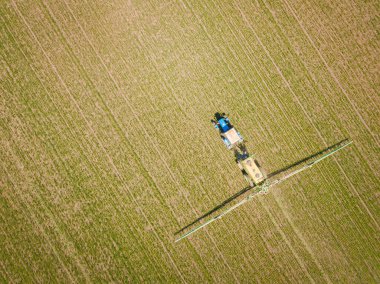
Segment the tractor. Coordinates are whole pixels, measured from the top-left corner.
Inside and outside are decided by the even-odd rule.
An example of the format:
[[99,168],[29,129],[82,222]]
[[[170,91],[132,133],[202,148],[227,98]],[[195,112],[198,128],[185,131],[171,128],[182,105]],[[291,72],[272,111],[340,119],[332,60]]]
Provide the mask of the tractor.
[[234,151],[236,162],[246,180],[249,182],[250,186],[253,186],[261,183],[266,177],[264,173],[262,172],[258,163],[254,158],[255,157],[249,155],[244,143],[243,137],[241,135],[233,126],[228,118],[225,113],[216,113],[211,121],[216,129],[218,129],[221,137],[224,143],[228,149],[233,149]]
[[243,138],[239,132],[234,128],[229,119],[225,114],[226,113],[219,114],[221,113],[216,113],[211,121],[216,129],[218,129],[221,137],[224,143],[228,149],[232,149],[233,147],[238,145],[243,142]]
[[[265,175],[256,159],[251,155],[249,155],[241,135],[232,125],[227,116],[223,113],[216,113],[211,121],[216,129],[218,129],[222,139],[227,148],[234,151],[235,161],[242,172],[249,185],[216,207],[176,232],[176,234],[182,234],[175,241],[176,243],[224,216],[250,200],[257,194],[264,194],[268,192],[269,188],[281,183],[289,178],[310,168],[316,164],[344,148],[352,143],[348,138],[304,159],[271,174]],[[224,208],[227,204],[231,204],[228,208]],[[207,217],[208,221],[202,221]],[[230,202],[234,202],[233,206]],[[187,232],[183,233],[186,229]]]

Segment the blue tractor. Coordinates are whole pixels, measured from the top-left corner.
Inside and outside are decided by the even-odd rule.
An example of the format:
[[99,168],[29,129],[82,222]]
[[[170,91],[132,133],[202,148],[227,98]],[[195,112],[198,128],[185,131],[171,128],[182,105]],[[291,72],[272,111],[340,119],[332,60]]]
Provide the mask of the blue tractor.
[[243,138],[239,132],[235,129],[228,118],[225,114],[226,113],[219,114],[221,113],[216,113],[211,121],[216,129],[218,129],[221,137],[224,143],[228,149],[232,149],[233,147],[238,145],[243,142]]

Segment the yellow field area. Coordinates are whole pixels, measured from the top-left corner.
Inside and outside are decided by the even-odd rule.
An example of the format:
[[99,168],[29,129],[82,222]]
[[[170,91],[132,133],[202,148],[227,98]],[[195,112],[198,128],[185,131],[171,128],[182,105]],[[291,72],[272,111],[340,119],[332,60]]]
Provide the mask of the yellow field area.
[[[4,0],[0,7],[0,283],[56,282],[247,283],[361,283],[380,282],[380,37],[379,4],[375,1],[328,0],[232,1],[204,0],[195,1],[125,0],[100,1],[46,0],[30,1]],[[215,112],[225,112],[245,139],[249,151],[254,154],[267,173],[274,172],[346,138],[353,139],[353,144],[312,168],[270,189],[268,194],[259,196],[217,222],[176,243],[174,233],[248,185],[235,162],[232,151],[227,150],[210,121]]]

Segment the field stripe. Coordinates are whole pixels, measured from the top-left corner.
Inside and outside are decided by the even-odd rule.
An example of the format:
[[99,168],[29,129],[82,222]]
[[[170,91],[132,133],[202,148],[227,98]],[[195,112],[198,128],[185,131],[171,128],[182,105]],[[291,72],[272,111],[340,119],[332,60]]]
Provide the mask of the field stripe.
[[[4,251],[8,252],[7,253],[6,257],[9,257],[8,261],[11,260],[14,262],[20,261],[23,269],[23,273],[26,273],[27,277],[33,278],[31,272],[30,274],[29,265],[25,264],[24,258],[19,258],[14,256],[17,256],[16,251],[14,244],[10,241],[6,242],[7,231],[5,230],[6,226],[1,226],[1,232],[3,237],[1,243],[3,251],[0,258],[5,257]],[[6,266],[5,259],[1,259],[0,264],[4,273],[4,284],[8,281],[14,283],[10,268]],[[2,194],[1,202],[5,202],[8,206],[10,204],[13,208],[17,207],[14,200],[9,196],[7,194],[3,189]],[[6,224],[6,220],[2,214],[0,214],[1,220],[1,224]],[[1,156],[4,157],[3,153],[1,153]],[[6,176],[3,181],[5,183]]]
[[[271,9],[268,9],[271,13],[277,24],[277,26],[279,26],[282,32],[283,32],[282,28],[279,25],[272,12],[272,11],[269,10]],[[317,87],[318,87],[318,85],[313,76],[310,76]],[[370,168],[375,175],[374,169],[367,163],[367,166]],[[360,152],[359,150],[359,156],[365,161],[367,160],[363,158]],[[303,66],[308,73],[309,73],[309,71],[303,63]],[[344,128],[348,134],[348,132],[346,128],[342,126],[341,128]],[[324,92],[322,91],[321,92],[324,96]],[[356,154],[357,152],[358,151],[353,152]],[[351,218],[350,218],[353,223],[354,225],[354,223]],[[359,231],[361,232],[360,229]]]
[[[324,276],[326,281],[331,282],[331,279],[329,279],[327,274],[324,270],[319,262],[316,258],[315,255],[308,244],[306,242],[300,234],[298,230],[297,230],[292,222],[290,222],[291,225],[293,230],[296,234],[298,238],[299,238],[306,249],[311,256],[314,262],[317,266],[322,272],[323,276]],[[254,64],[251,61],[251,63],[255,69],[256,68]],[[289,217],[287,214],[286,217],[288,220],[289,222]],[[276,220],[272,219],[273,222],[276,222],[274,221]],[[250,61],[250,57],[247,56],[249,59]],[[286,212],[283,211],[284,215]],[[223,16],[224,20],[226,19]],[[277,198],[276,201],[278,204]],[[239,43],[241,44],[240,40]],[[242,44],[241,47],[243,48]],[[274,141],[276,140],[274,139],[273,139]],[[275,144],[277,144],[276,141]]]
[[[32,212],[31,207],[30,208],[28,201],[23,204],[28,208],[29,214],[32,214],[32,219],[34,223],[39,224],[38,219]],[[53,249],[53,251],[57,258],[60,263],[63,263],[58,253],[55,249],[50,241],[48,241],[49,246]],[[15,185],[15,183],[12,179],[10,174],[6,168],[4,166],[4,169],[8,177],[8,178],[13,185]],[[47,239],[47,235],[44,231],[43,227],[39,225],[39,230],[45,239]],[[66,267],[67,266],[63,266],[72,282],[75,282],[72,278],[71,274]],[[85,276],[86,276],[83,267],[80,262],[79,264],[78,262],[78,267],[81,269]],[[14,80],[11,73],[9,73],[9,74],[16,84],[16,80]],[[19,155],[23,155],[19,149],[18,151]],[[17,162],[20,164],[24,164],[23,162],[19,161]],[[16,143],[13,143],[13,147],[15,147]],[[15,190],[18,187],[13,186]],[[14,158],[17,155],[13,155]],[[19,199],[23,200],[22,198]]]
[[[339,166],[342,171],[342,168],[341,167],[338,163],[338,168]],[[335,160],[335,157],[334,158]],[[346,177],[347,179],[347,176]],[[349,180],[349,182],[350,182],[350,181]],[[375,220],[375,222],[376,222],[376,221]]]
[[[65,166],[65,169],[65,170],[69,176],[71,175],[68,170],[66,166],[65,165],[65,162],[61,160],[60,156],[58,155],[57,151],[55,151],[57,159],[58,158],[60,162],[60,163]],[[54,144],[50,143],[52,149],[55,150],[56,150]],[[40,205],[40,206],[44,206],[45,212],[47,208],[48,207],[45,207],[44,205]],[[59,168],[57,168],[57,171],[59,171]],[[131,263],[130,267],[133,267]],[[103,184],[104,188],[106,185]],[[143,252],[145,253],[144,249]],[[38,147],[35,148],[38,149]],[[31,138],[30,140],[32,140]],[[86,158],[86,155],[85,156]],[[53,160],[54,162],[54,159]],[[97,173],[98,175],[98,172]],[[132,235],[133,237],[133,234]]]
[[[160,242],[163,248],[166,252],[169,259],[176,268],[178,275],[183,279],[181,280],[185,281],[183,277],[169,252],[166,249],[161,239],[157,234],[155,230],[154,229],[154,233]],[[90,43],[95,53],[100,60],[103,66],[107,72],[109,76],[113,82],[116,88],[120,90],[119,86],[116,82],[112,75],[108,70],[104,62],[99,56],[99,55]],[[143,125],[138,117],[135,113],[132,107],[130,107],[131,113],[133,113],[136,118],[137,121],[139,122],[147,136],[148,137],[150,137],[143,126]],[[117,127],[121,133],[123,133],[121,128],[117,122],[115,116],[113,115],[111,110],[107,107],[107,109],[111,115],[113,121],[116,123]],[[51,17],[53,17],[53,16],[49,8],[44,5],[48,10]],[[145,215],[145,213],[143,213],[146,219],[150,225],[152,225]],[[129,143],[125,136],[123,134],[122,137],[124,137],[125,141]],[[64,36],[64,33],[62,29],[58,26],[58,27],[63,34]],[[129,106],[129,104],[127,100],[126,100],[124,96],[123,97],[125,101]],[[157,149],[155,144],[152,145],[155,146],[157,152],[159,152]],[[55,24],[57,25],[57,20],[55,20]],[[152,181],[154,181],[155,180],[151,177]],[[88,76],[87,75],[88,80],[90,80]],[[135,153],[136,157],[138,156]],[[146,170],[147,174],[149,173]],[[82,69],[84,68],[82,65]],[[84,36],[86,37],[85,33]],[[103,103],[105,104],[104,100]],[[67,45],[69,45],[68,42]],[[155,181],[154,184],[156,184]],[[154,186],[157,187],[157,185]]]
[[[354,223],[353,223],[356,228],[357,228],[356,224]],[[352,220],[351,217],[350,219]],[[265,83],[265,82],[264,81],[264,83]]]
[[[141,126],[142,124],[140,120],[137,115],[135,115],[136,118],[140,123]],[[142,127],[144,131],[146,134],[146,135],[150,135],[146,132],[145,128]],[[132,112],[134,112],[131,106],[130,108]],[[102,63],[105,68],[105,66],[104,61],[103,63]],[[128,101],[126,101],[127,105],[129,105]],[[109,72],[109,76],[113,76],[110,74]],[[154,147],[156,145],[152,143]],[[115,81],[116,85],[117,85],[117,84]]]
[[[55,104],[54,100],[51,98],[50,94],[46,89],[45,85],[43,84],[42,83],[40,78],[39,78],[32,65],[30,64],[29,66],[33,71],[36,77],[40,83],[46,93],[49,97],[56,109],[60,116],[64,121],[64,123],[69,127],[67,128],[71,129],[71,126],[68,125],[67,122],[61,114],[60,110],[59,112],[59,107]],[[88,157],[87,155],[83,153],[82,145],[80,144],[78,144],[79,148],[81,152],[83,157],[85,157],[85,158],[91,166],[95,173],[98,173],[95,175],[96,177],[101,176],[97,174],[100,174],[98,170],[96,170],[93,163],[92,163],[87,159]],[[29,62],[29,60],[26,56],[24,52],[20,49],[26,61]],[[104,188],[105,186],[106,188],[106,184],[104,184],[102,179],[100,179],[101,182]],[[145,253],[145,251],[142,246],[141,248],[144,253]],[[55,148],[53,143],[51,147]],[[60,159],[59,155],[57,153],[57,157]],[[135,243],[140,243],[138,242],[137,242],[137,238]],[[62,164],[65,164],[63,163],[65,162],[61,161]],[[149,259],[151,258],[147,257],[148,260],[151,260]],[[156,266],[152,264],[153,268],[154,267]],[[75,137],[74,133],[73,135],[72,133],[73,137]]]
[[[327,274],[324,272],[322,267],[314,255],[310,248],[301,237],[301,241],[309,253],[312,257],[313,260],[317,266],[322,272],[325,278],[325,280],[328,279],[331,283],[331,280],[327,278],[326,277]],[[276,224],[275,224],[279,230],[281,230],[281,235],[286,238],[286,236],[281,229],[274,218],[271,218],[272,222],[276,222]],[[301,259],[297,256],[299,255],[294,254],[297,260],[299,260]],[[291,245],[286,239],[284,239],[288,245],[292,246]],[[251,63],[254,68],[256,68],[254,64],[251,61]],[[291,246],[290,249],[294,252],[296,252],[295,251]],[[268,106],[269,113],[272,113]],[[238,41],[240,44],[242,48],[243,48],[240,41]],[[249,59],[250,60],[249,56],[245,53],[246,55]],[[269,87],[266,84],[267,88]],[[296,235],[299,237],[299,234]],[[225,21],[225,17],[223,17]],[[273,140],[275,141],[274,137]],[[277,144],[276,142],[273,143]],[[237,62],[239,62],[238,59]],[[266,104],[265,104],[266,106],[268,105]]]
[[15,0],[12,0],[13,7],[22,20],[25,25],[28,29],[30,33],[40,48],[50,65],[57,77],[60,81],[65,90],[69,95],[86,124],[93,134],[94,137],[104,153],[113,169],[119,178],[120,178],[120,174],[114,164],[112,160],[105,149],[103,143],[100,141],[91,125],[85,116],[77,101],[75,99],[62,78],[54,64],[51,61],[47,54],[42,45],[26,21],[25,17],[22,15],[14,1]]
[[[315,281],[311,275],[310,274],[302,259],[298,254],[288,239],[286,235],[280,227],[278,223],[275,219],[273,215],[269,210],[265,202],[261,201],[261,199],[258,199],[262,207],[264,208],[270,219],[275,226],[277,231],[281,234],[282,238],[285,242],[289,248],[300,266],[305,274],[312,283],[315,283]],[[326,282],[331,283],[331,281],[328,276],[319,265],[320,264],[316,263],[318,267],[321,271],[324,278],[325,278]]]
[[[20,202],[21,206],[19,207],[24,208],[25,208],[28,213],[28,215],[32,221],[33,224],[35,225],[45,241],[49,246],[60,265],[63,269],[72,283],[76,282],[73,277],[73,276],[69,271],[64,262],[61,258],[59,254],[56,250],[54,246],[50,241],[50,237],[46,234],[43,228],[39,223],[38,219],[31,209],[28,202]],[[17,188],[15,185],[14,181],[12,180],[12,176],[5,167],[2,166],[3,170],[6,174],[8,178],[8,179],[15,189]],[[22,200],[23,201],[23,198],[19,192],[17,191],[16,195],[18,195],[18,200]]]
[[[295,13],[293,9],[289,4],[287,0],[282,0],[286,5],[291,12],[293,16],[296,20],[307,38],[315,50],[331,76],[339,87],[349,103],[356,114],[373,139],[376,143],[378,147],[380,147],[380,143],[376,138],[374,134],[367,124],[358,110],[348,95],[345,89],[340,82],[332,69],[328,64],[317,47],[316,46],[314,42],[311,38],[309,34],[306,30],[304,26]],[[377,224],[377,225],[379,229],[379,225]]]
[[[164,164],[166,168],[170,174],[173,181],[173,182],[177,183],[177,186],[181,186],[176,182],[176,179],[174,175],[168,166],[166,162],[153,142],[152,143]],[[219,252],[223,260],[224,258],[224,257],[221,253],[214,240],[212,240],[214,244]],[[105,69],[106,68],[107,69],[103,61],[95,50],[94,51],[97,55],[101,61]],[[116,82],[117,81],[112,78],[111,78],[116,86],[120,89]],[[225,262],[226,265],[232,273],[232,271],[230,267],[226,261]],[[89,41],[84,32],[82,28],[81,29],[84,35],[87,39]],[[140,121],[137,115],[135,116],[138,121]],[[166,87],[171,89],[171,93],[173,93],[173,91],[170,87]],[[149,134],[145,131],[146,134],[149,138]],[[112,76],[108,71],[109,76],[112,77]],[[161,78],[162,76],[165,80],[165,78],[161,73]],[[132,107],[131,110],[134,114]],[[142,127],[144,126],[141,127],[145,130],[146,129]],[[141,46],[144,46],[142,43]],[[154,62],[154,59],[151,60]],[[193,210],[195,210],[193,206]],[[92,45],[91,42],[90,45]],[[157,69],[156,70],[159,72]],[[142,126],[141,122],[140,123]],[[186,199],[188,202],[187,198]]]
[[[307,67],[304,61],[303,60],[299,60],[301,63],[303,68],[304,68],[313,84],[315,89],[318,89],[319,93],[325,97],[326,101],[328,101],[328,97],[325,93],[324,91],[319,85],[315,77],[312,73]],[[275,16],[273,12],[268,6],[266,2],[264,2],[264,4],[266,8],[271,14],[275,22],[277,27],[278,27],[293,50],[294,51],[296,50],[288,37],[286,37],[286,32],[285,32]],[[340,126],[338,130],[342,135],[342,136],[347,135],[346,133],[349,133],[346,126],[343,126],[338,120],[338,123]],[[358,152],[359,155],[369,168],[375,175],[373,176],[376,176],[376,172],[377,172],[370,164],[369,166],[367,159],[365,159],[361,153],[361,151]],[[334,112],[334,110],[331,105],[326,104],[325,107],[333,112]],[[355,143],[356,147],[361,147],[363,143]],[[344,134],[342,130],[340,129],[344,129],[345,133]]]
[[[325,139],[322,136],[319,130],[316,128],[311,119],[302,105],[297,96],[292,89],[288,81],[284,76],[277,64],[276,64],[266,48],[256,33],[247,19],[245,15],[241,10],[242,9],[238,8],[240,11],[242,16],[260,44],[270,59],[280,75],[283,79],[286,85],[289,89],[298,103],[313,127],[315,128],[317,133],[320,138],[324,143],[325,146],[327,146]],[[367,212],[369,216],[377,227],[379,229],[380,229],[379,225],[373,215],[371,211],[370,211],[365,203],[360,196],[350,180],[344,171],[340,164],[334,156],[333,158],[334,160],[337,164],[339,168],[344,175],[350,186],[357,196],[357,197],[362,205],[362,206]]]
[[[68,89],[64,81],[63,81],[54,65],[53,65],[36,37],[26,22],[26,25],[41,48],[46,58],[49,62],[50,63],[53,70],[70,96],[70,97],[79,111],[82,117],[86,122],[88,127],[92,130],[94,137],[97,141],[103,150],[105,154],[105,156],[109,158],[110,163],[118,177],[121,177],[120,173],[116,167],[113,163],[107,152],[105,151],[104,147],[100,141],[97,137],[95,133],[89,124],[82,111],[78,104],[71,94],[71,93]],[[24,17],[22,19],[25,21]],[[19,16],[23,17],[22,15]],[[154,264],[153,267],[155,267]]]
[[[176,267],[177,272],[180,277],[181,277],[183,281],[185,281],[177,266],[163,243],[163,242],[156,232],[157,231],[153,230],[154,233],[158,240],[159,240],[162,247],[166,252],[167,255],[171,261],[174,267]],[[108,70],[109,69],[106,69],[109,76],[114,83],[117,89],[118,88],[119,90],[119,87],[114,79]],[[149,220],[145,214],[143,210],[141,211],[144,217],[150,226],[153,227],[152,223]],[[112,118],[118,126],[117,126],[121,132],[121,128],[120,126],[116,121],[115,117],[109,109],[109,112],[112,117]],[[103,61],[98,55],[98,54],[89,41],[90,45],[102,63],[105,68],[107,68],[106,67]],[[52,13],[48,7],[49,13],[53,18]],[[129,187],[128,191],[132,193],[132,191]],[[63,31],[60,27],[61,32],[63,33]],[[87,39],[85,32],[84,35]],[[57,23],[56,19],[54,23]],[[133,109],[131,107],[131,109],[133,113]],[[135,204],[137,205],[137,203],[135,200]],[[87,76],[89,80],[89,76]],[[153,183],[156,184],[156,182]]]
[[[206,232],[210,239],[213,244],[217,250],[226,267],[230,270],[231,274],[235,279],[236,283],[238,280],[232,270],[226,259],[219,248],[213,237],[207,232]],[[164,80],[164,87],[175,97],[173,89],[169,87],[170,85],[166,82],[165,77],[159,70],[157,67],[157,63],[155,61],[152,57],[150,57],[155,66],[156,70]],[[192,209],[195,214],[198,215],[200,214],[189,201],[187,197],[185,195],[185,198],[187,202]],[[143,48],[144,45],[143,45],[141,41],[142,40],[137,37],[137,39],[140,43],[140,47]],[[177,183],[177,186],[179,186],[174,177],[173,175],[172,178],[173,182]],[[185,116],[187,116],[185,112],[186,111],[181,110]],[[177,104],[181,105],[177,99],[176,98]],[[171,171],[166,164],[167,170],[168,168],[170,173]],[[163,158],[162,161],[164,161]]]
[[[376,221],[371,214],[365,204],[361,199],[360,196],[356,190],[353,186],[350,180],[348,180],[348,181],[352,188],[354,189],[362,204],[363,206],[364,204],[364,209],[365,207],[368,213],[369,211],[369,215],[375,223],[376,224],[377,224]],[[337,163],[341,171],[343,171],[343,170],[339,163]],[[299,101],[298,100],[291,89],[290,90],[293,94],[297,101]],[[319,133],[320,138],[325,142],[324,140]],[[346,178],[348,179],[347,174],[346,176],[344,172],[345,179]],[[287,85],[290,89],[290,86],[288,82]],[[303,108],[300,102],[299,103],[302,109]],[[304,112],[307,116],[307,113],[304,109]],[[335,157],[333,157],[335,161],[337,161]],[[282,76],[285,81],[286,79]],[[275,64],[273,60],[271,61]],[[278,66],[277,69],[281,72],[278,68]],[[315,127],[313,124],[312,125]],[[268,52],[267,50],[266,52]],[[323,143],[325,144],[327,143]],[[310,121],[310,118],[309,119]]]
[[[269,93],[270,93],[269,88],[266,84],[265,81],[263,81],[267,88]],[[276,140],[273,138],[272,138],[275,144],[276,145],[277,145]],[[256,68],[254,64],[253,64],[251,60],[251,64],[252,64],[254,68]],[[269,112],[270,113],[271,113],[270,109]],[[357,225],[355,223],[352,224]],[[249,60],[250,60],[250,59],[248,56]],[[265,93],[264,96],[266,96]],[[282,110],[281,106],[280,107]],[[286,115],[285,112],[284,114]],[[290,119],[289,117],[288,119]]]
[[[277,223],[275,223],[276,227],[278,227],[279,231],[280,230],[282,231],[280,232],[285,241],[288,245],[291,251],[297,260],[301,267],[302,268],[304,268],[302,264],[301,263],[300,259],[291,245],[290,242],[287,241],[286,236],[279,227]],[[202,22],[197,16],[198,20],[203,28],[205,33],[207,34],[210,40],[210,42],[214,42],[211,39],[211,37],[202,23]],[[214,45],[214,48],[219,52],[217,53],[221,54],[220,50]],[[232,70],[229,69],[232,75],[236,78],[236,77],[232,71]],[[277,222],[272,218],[270,219],[274,222]],[[196,17],[196,13],[194,12],[193,13]],[[228,66],[226,62],[225,61],[226,66]],[[307,270],[306,271],[308,274]],[[309,273],[308,275],[310,276]]]

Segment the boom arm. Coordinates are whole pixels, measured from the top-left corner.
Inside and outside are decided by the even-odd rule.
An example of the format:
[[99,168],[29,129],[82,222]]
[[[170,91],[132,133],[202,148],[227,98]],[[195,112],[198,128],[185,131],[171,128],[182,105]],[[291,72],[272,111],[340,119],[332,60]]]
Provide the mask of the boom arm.
[[328,157],[339,151],[352,143],[353,142],[349,140],[345,140],[339,144],[332,151],[331,149],[326,152],[320,154],[320,156],[316,159],[308,162],[301,168],[291,172],[282,177],[271,182],[267,179],[260,185],[252,187],[248,190],[257,189],[240,201],[231,207],[223,211],[217,215],[213,217],[204,223],[192,229],[175,240],[177,242],[189,236],[202,228],[203,228],[239,207],[244,204],[248,201],[252,199],[254,195],[259,194],[266,193],[269,188],[280,183],[293,176],[313,166]]
[[337,152],[342,149],[351,144],[353,142],[350,140],[344,140],[343,142],[339,144],[336,148],[326,153],[322,153],[320,157],[314,160],[307,163],[303,167],[288,174],[281,178],[274,181],[269,184],[272,186],[278,184],[291,177],[309,168],[310,168],[321,161]]

